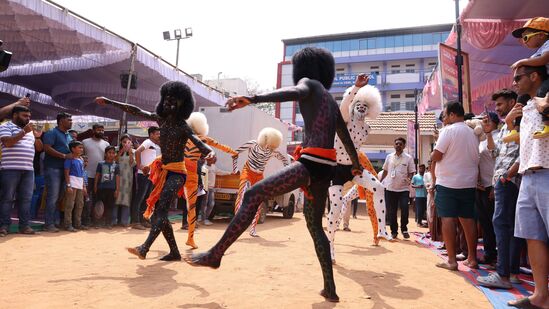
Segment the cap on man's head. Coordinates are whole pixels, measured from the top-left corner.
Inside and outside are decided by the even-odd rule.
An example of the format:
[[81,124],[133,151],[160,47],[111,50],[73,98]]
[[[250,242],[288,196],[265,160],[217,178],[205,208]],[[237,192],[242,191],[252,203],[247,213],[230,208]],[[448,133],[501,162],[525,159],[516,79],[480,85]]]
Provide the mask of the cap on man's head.
[[512,35],[517,38],[521,38],[524,31],[528,29],[534,30],[543,31],[549,34],[549,18],[541,17],[536,17],[529,19],[524,25],[524,26],[520,28],[513,31]]
[[488,112],[488,115],[491,121],[497,125],[500,123],[500,119],[498,115],[494,112]]

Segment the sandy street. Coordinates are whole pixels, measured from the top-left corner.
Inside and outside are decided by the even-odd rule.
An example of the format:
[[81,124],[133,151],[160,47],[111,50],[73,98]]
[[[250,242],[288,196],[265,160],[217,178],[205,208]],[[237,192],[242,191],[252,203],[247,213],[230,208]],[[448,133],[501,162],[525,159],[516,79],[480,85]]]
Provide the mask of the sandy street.
[[[352,232],[339,231],[336,237],[337,263],[334,269],[336,283],[341,302],[336,304],[326,302],[318,293],[322,288],[321,272],[302,213],[296,213],[293,219],[287,220],[276,214],[268,216],[266,223],[258,226],[259,238],[252,238],[246,233],[228,251],[219,270],[193,268],[183,262],[167,263],[156,260],[169,249],[161,235],[144,261],[129,255],[123,247],[141,244],[146,236],[145,231],[117,228],[110,230],[103,229],[74,233],[63,232],[55,234],[44,233],[34,236],[11,235],[0,239],[0,283],[1,287],[0,308],[207,308],[211,309],[220,308],[491,308],[482,293],[458,274],[433,267],[440,259],[433,253],[412,241],[382,242],[380,247],[371,247],[371,225],[364,213],[359,213],[359,219],[351,221]],[[215,225],[208,227],[200,226],[195,235],[200,252],[207,249],[219,238],[229,220],[215,220]],[[179,221],[174,227],[180,249],[185,250],[186,231],[181,230]],[[411,231],[415,231],[415,225],[411,219]]]

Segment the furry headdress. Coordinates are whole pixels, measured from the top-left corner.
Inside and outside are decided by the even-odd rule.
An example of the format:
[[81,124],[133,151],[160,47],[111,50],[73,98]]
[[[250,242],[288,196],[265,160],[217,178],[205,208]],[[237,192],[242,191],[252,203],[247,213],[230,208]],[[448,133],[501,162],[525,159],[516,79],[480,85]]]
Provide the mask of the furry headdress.
[[[367,85],[360,88],[354,98],[349,107],[349,113],[352,117],[354,114],[354,109],[357,103],[360,102],[366,104],[368,108],[365,117],[371,119],[376,119],[382,110],[382,102],[381,95],[379,91],[375,86]],[[354,87],[350,87],[345,91],[345,96],[349,96],[351,89]]]
[[267,147],[267,145],[271,145],[273,150],[279,147],[282,142],[283,137],[281,132],[278,130],[274,128],[270,127],[266,127],[261,130],[258,136],[257,142],[263,147]]
[[191,114],[187,120],[187,123],[191,128],[194,132],[196,134],[200,136],[204,136],[208,135],[209,131],[209,125],[208,125],[206,116],[202,113],[198,112],[193,112]]

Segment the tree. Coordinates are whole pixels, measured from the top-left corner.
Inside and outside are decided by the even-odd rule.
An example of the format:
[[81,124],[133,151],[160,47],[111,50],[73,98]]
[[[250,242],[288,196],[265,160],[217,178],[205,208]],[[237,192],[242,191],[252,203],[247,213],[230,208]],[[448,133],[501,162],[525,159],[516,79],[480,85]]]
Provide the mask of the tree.
[[[258,94],[268,91],[270,90],[266,89],[260,89],[260,87],[258,83],[254,80],[247,78],[245,79],[247,86],[248,95],[252,96]],[[266,102],[264,103],[259,103],[254,105],[254,106],[268,114],[274,117],[275,115],[275,103],[271,102]]]

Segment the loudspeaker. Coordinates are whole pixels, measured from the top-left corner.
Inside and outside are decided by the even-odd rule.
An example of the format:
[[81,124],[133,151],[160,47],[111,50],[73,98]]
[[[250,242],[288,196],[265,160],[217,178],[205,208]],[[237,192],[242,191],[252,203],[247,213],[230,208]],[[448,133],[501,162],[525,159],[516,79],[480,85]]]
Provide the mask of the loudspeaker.
[[0,72],[2,72],[8,69],[12,54],[11,52],[0,50]]
[[[128,85],[129,74],[125,73],[124,73],[120,75],[121,84],[121,88],[126,89]],[[136,84],[137,78],[136,74],[132,74],[130,86],[130,89],[136,89]]]

